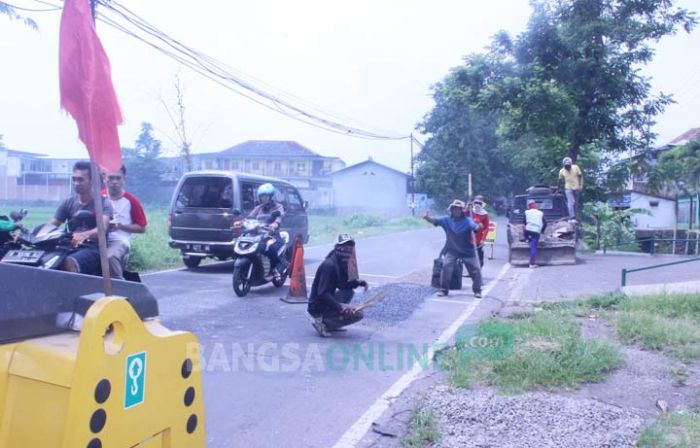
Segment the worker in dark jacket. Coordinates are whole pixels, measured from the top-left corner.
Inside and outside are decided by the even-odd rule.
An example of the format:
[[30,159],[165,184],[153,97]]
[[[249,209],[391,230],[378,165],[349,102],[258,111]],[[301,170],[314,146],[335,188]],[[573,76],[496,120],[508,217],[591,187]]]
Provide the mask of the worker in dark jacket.
[[348,235],[339,235],[333,250],[328,255],[318,268],[313,281],[309,297],[308,312],[312,318],[312,324],[321,337],[330,337],[330,331],[336,331],[343,327],[356,323],[363,318],[362,312],[349,305],[353,295],[353,290],[361,286],[367,290],[367,282],[360,279],[348,279],[348,266],[355,247],[355,241]]
[[472,288],[475,298],[481,298],[481,272],[475,249],[473,232],[481,230],[482,226],[476,223],[470,218],[465,216],[464,212],[466,205],[463,201],[455,199],[448,208],[450,215],[437,218],[431,217],[427,211],[421,217],[435,226],[443,227],[446,237],[446,244],[443,250],[445,254],[443,261],[443,267],[441,275],[441,288],[437,296],[447,296],[449,292],[449,286],[457,260],[461,259],[467,269],[472,280]]

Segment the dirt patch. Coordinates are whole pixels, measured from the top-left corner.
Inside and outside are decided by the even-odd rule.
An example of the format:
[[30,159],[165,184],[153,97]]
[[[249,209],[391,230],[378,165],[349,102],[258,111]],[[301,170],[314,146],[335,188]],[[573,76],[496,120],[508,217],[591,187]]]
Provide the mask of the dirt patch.
[[[400,436],[406,433],[409,411],[420,404],[435,411],[442,440],[434,446],[475,448],[498,447],[555,447],[574,448],[633,447],[641,429],[658,417],[667,403],[669,411],[695,407],[700,401],[700,361],[686,365],[661,353],[623,345],[618,341],[613,323],[596,312],[591,312],[588,316],[576,318],[581,327],[583,337],[606,340],[619,348],[624,360],[624,365],[609,375],[604,382],[583,384],[578,390],[551,392],[531,392],[514,396],[503,395],[490,388],[460,389],[449,386],[445,377],[424,383],[419,394],[414,390],[401,397],[375,426],[375,432],[360,446],[387,447],[400,447]],[[538,311],[529,304],[502,308],[498,317],[518,319]],[[387,429],[391,436],[381,436],[382,428]]]
[[573,397],[598,400],[628,409],[647,418],[655,418],[659,412],[657,405],[658,400],[663,400],[668,403],[670,410],[688,408],[697,404],[700,399],[700,362],[687,366],[659,352],[621,345],[617,341],[613,325],[604,319],[579,319],[584,337],[603,339],[617,344],[624,356],[625,365],[608,376],[607,380],[603,383],[583,385],[579,390],[571,394]]

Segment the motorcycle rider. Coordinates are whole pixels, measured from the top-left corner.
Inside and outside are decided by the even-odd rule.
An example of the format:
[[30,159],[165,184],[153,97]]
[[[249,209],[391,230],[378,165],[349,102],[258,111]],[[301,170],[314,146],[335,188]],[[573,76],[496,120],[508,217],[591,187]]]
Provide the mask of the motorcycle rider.
[[[74,228],[68,229],[73,232],[72,246],[76,249],[68,255],[64,261],[61,269],[71,272],[97,275],[100,271],[100,257],[97,245],[97,225],[94,219],[90,222],[80,221],[76,223]],[[71,178],[74,195],[64,200],[57,209],[54,216],[48,223],[54,226],[60,226],[63,222],[70,221],[78,211],[87,210],[95,214],[95,207],[91,184],[91,166],[89,161],[79,161],[74,164]],[[106,230],[113,213],[110,202],[106,198],[102,197],[103,215],[102,217]]]
[[309,296],[309,301],[307,310],[312,318],[312,324],[321,337],[330,337],[330,331],[335,331],[359,321],[363,318],[363,313],[348,304],[353,296],[353,290],[361,286],[367,291],[368,283],[362,279],[348,280],[348,266],[355,247],[355,241],[350,235],[340,234],[337,239],[334,248],[319,266],[314,278]]
[[[271,231],[270,236],[275,242],[268,247],[265,254],[270,260],[270,266],[273,276],[277,279],[281,278],[288,266],[287,260],[279,258],[278,252],[284,243],[279,234],[279,230],[285,213],[283,205],[275,201],[276,188],[270,183],[266,183],[259,186],[257,190],[257,195],[259,203],[247,216],[248,219],[255,219],[267,223]],[[233,224],[236,228],[240,226],[240,221]],[[273,218],[273,213],[278,216]]]

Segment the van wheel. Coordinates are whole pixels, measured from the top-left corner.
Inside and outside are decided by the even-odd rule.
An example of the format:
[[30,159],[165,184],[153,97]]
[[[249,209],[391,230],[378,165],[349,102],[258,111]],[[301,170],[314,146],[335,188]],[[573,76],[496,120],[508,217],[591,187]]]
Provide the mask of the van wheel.
[[183,256],[182,260],[186,267],[190,268],[191,269],[197,268],[200,264],[202,260],[202,257],[187,256]]
[[240,266],[236,266],[234,269],[232,279],[232,283],[234,291],[238,297],[245,297],[249,292],[251,287],[251,283],[247,277],[245,270]]

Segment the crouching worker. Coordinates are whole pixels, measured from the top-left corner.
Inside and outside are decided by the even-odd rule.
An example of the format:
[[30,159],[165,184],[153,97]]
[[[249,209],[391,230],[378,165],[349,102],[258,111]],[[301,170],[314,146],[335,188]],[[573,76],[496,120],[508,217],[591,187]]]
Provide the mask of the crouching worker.
[[328,255],[318,268],[314,278],[309,297],[308,312],[312,318],[312,324],[321,337],[330,337],[330,332],[339,330],[343,327],[356,323],[363,318],[363,313],[348,305],[354,294],[353,290],[361,286],[367,290],[368,285],[366,281],[358,279],[348,280],[348,266],[354,250],[355,242],[349,235],[339,235],[333,250]]

